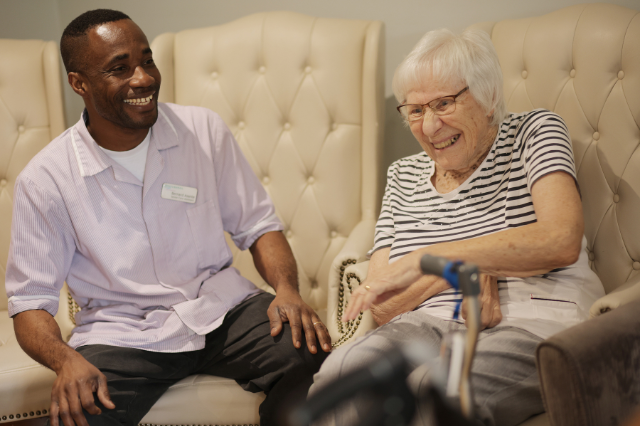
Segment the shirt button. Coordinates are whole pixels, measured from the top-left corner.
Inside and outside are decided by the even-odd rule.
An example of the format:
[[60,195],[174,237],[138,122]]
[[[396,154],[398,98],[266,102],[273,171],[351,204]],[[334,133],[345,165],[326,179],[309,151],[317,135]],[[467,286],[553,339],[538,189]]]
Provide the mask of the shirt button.
[[286,130],[290,130],[291,128],[291,124],[287,122],[287,123],[284,124],[284,129]]
[[21,125],[18,128],[19,133],[24,133],[25,131],[25,126]]
[[242,121],[241,121],[238,123],[238,127],[241,129],[245,129],[245,123]]
[[636,270],[640,270],[640,262],[638,261],[634,261],[633,264],[633,269]]
[[310,176],[309,178],[308,176],[307,183],[311,185],[312,184],[315,182],[315,178],[312,176]]
[[265,185],[269,184],[270,182],[270,178],[268,176],[264,176],[262,179],[262,183]]

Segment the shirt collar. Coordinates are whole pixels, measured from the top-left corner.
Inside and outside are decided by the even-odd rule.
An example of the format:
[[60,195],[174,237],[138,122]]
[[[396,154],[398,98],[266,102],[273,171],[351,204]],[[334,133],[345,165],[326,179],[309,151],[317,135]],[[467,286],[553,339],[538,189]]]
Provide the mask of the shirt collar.
[[[80,172],[81,177],[93,176],[110,167],[112,167],[107,154],[101,151],[98,145],[90,134],[86,126],[87,114],[86,108],[81,115],[80,119],[73,127],[71,133],[71,141]],[[156,150],[164,150],[178,145],[178,137],[175,128],[165,112],[162,110],[166,107],[160,102],[158,108],[158,119],[154,125],[149,149],[155,146]]]

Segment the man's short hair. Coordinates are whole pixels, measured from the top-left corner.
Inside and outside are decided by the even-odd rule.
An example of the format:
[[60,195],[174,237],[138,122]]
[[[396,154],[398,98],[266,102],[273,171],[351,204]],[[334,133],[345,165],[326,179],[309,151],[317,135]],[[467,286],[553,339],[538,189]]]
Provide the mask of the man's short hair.
[[88,31],[97,26],[105,23],[117,21],[125,19],[130,19],[130,17],[122,12],[109,9],[97,9],[83,13],[70,22],[63,32],[60,43],[61,54],[65,68],[67,72],[77,72],[83,67],[84,63],[83,59],[85,56],[81,48],[82,42],[86,39]]

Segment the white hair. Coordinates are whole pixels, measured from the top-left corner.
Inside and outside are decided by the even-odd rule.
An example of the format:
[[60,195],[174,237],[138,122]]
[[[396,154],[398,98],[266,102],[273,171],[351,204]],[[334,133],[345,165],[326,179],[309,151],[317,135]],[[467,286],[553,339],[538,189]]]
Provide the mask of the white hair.
[[493,111],[493,118],[490,125],[499,125],[507,116],[506,106],[503,97],[503,78],[497,53],[487,33],[480,30],[466,30],[461,34],[455,34],[447,28],[428,32],[400,64],[395,71],[392,84],[393,90],[398,102],[404,103],[409,92],[420,88],[427,77],[440,82],[456,84],[461,82],[467,85],[471,94],[488,115]]

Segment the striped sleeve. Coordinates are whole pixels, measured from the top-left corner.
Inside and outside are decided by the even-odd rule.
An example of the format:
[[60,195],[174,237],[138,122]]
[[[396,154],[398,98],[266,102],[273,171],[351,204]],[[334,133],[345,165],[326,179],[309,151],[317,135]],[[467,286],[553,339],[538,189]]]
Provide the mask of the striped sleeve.
[[29,310],[45,310],[53,316],[57,313],[60,290],[68,273],[76,245],[68,218],[63,209],[35,184],[26,178],[19,178],[15,186],[11,242],[6,275],[6,288],[9,299],[8,310],[11,317],[21,312]]
[[529,114],[518,131],[522,132],[524,163],[529,192],[536,181],[547,174],[559,171],[563,171],[569,174],[577,181],[571,141],[567,127],[561,117],[554,113],[542,109]]
[[369,257],[376,251],[384,248],[391,247],[395,237],[395,233],[394,222],[390,199],[391,199],[391,192],[392,182],[395,176],[396,163],[393,163],[389,168],[387,175],[387,183],[382,203],[381,211],[376,226],[374,240],[374,246],[367,255]]

